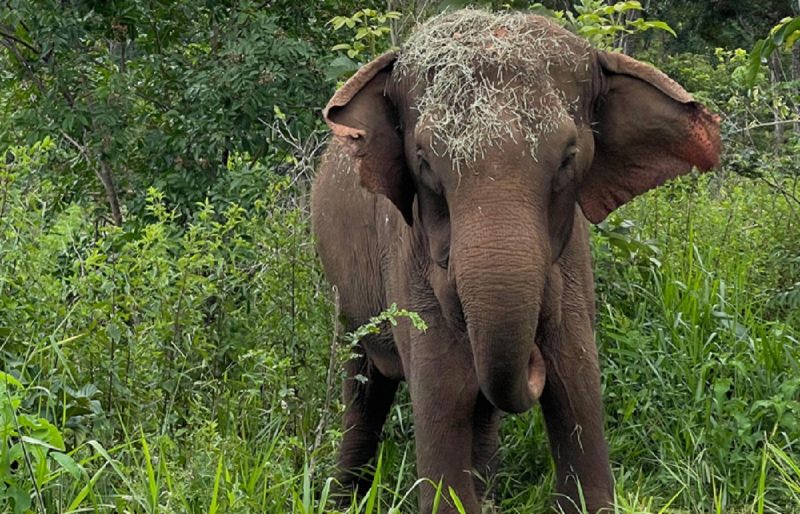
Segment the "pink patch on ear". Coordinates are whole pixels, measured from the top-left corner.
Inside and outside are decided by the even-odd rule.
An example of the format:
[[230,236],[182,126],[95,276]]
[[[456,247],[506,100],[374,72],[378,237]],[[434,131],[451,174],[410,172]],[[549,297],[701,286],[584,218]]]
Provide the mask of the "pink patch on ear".
[[[613,210],[646,191],[659,186],[668,180],[690,172],[693,165],[704,172],[718,166],[721,143],[719,131],[720,117],[709,112],[703,105],[693,102],[684,105],[685,117],[681,116],[681,122],[665,147],[647,146],[634,153],[635,148],[628,149],[626,154],[596,154],[593,166],[594,172],[586,177],[579,194],[579,202],[586,218],[593,223],[599,223]],[[625,155],[635,157],[626,160]]]
[[711,170],[719,165],[719,156],[721,149],[721,143],[719,131],[720,117],[711,113],[703,106],[696,104],[689,118],[686,137],[680,144],[674,146],[672,150],[675,155],[682,160],[691,164],[703,171]]

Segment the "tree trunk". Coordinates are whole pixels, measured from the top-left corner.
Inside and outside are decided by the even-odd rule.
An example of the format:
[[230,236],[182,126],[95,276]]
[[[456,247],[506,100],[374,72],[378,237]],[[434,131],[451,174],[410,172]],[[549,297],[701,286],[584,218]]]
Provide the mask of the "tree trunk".
[[[617,35],[613,46],[621,51],[624,55],[631,55],[632,49],[632,40],[626,32],[621,32]],[[641,11],[637,10],[629,10],[623,14],[619,19],[619,24],[625,26],[629,23],[634,21],[642,16]],[[616,3],[612,0],[609,0],[610,4]]]
[[108,203],[111,211],[112,219],[115,225],[121,226],[123,221],[118,196],[109,165],[106,161],[100,159],[99,164],[99,170],[97,171],[97,175],[101,182],[105,190]]
[[[632,40],[626,33],[623,37],[622,42],[621,49],[623,53],[627,55],[631,55],[632,49]],[[626,13],[625,22],[626,26],[630,22],[632,22],[641,17],[641,11],[635,10],[631,10]]]

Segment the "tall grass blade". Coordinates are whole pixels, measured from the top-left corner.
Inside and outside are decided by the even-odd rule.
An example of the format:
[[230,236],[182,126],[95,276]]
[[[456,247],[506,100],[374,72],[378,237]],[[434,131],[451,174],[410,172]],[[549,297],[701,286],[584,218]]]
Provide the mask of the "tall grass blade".
[[101,466],[93,475],[87,483],[83,486],[67,508],[64,514],[68,514],[72,512],[75,512],[94,486],[106,468],[109,464],[109,462],[104,462]]
[[140,429],[142,448],[145,462],[148,484],[150,512],[154,514],[158,512],[158,506],[159,488],[156,479],[149,447],[144,436],[144,432]]
[[453,502],[455,507],[460,514],[466,514],[466,512],[462,502],[461,501],[456,492],[453,488],[448,486],[449,495]]
[[764,508],[766,487],[767,455],[768,444],[766,440],[762,451],[760,471],[757,490],[757,501],[756,514],[764,514]]
[[221,481],[223,466],[223,455],[221,452],[218,460],[211,501],[208,513],[211,514],[217,514],[218,508],[218,504],[219,490]]
[[381,484],[381,477],[383,462],[383,452],[381,451],[378,456],[378,459],[372,484],[368,493],[368,497],[366,507],[364,514],[372,514],[375,508],[378,496],[380,484]]

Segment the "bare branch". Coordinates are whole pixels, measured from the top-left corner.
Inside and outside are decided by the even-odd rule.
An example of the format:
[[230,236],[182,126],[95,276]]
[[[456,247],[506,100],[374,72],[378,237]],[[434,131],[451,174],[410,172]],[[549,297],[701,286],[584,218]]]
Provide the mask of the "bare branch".
[[769,127],[777,125],[782,125],[789,124],[800,123],[800,119],[791,119],[787,120],[782,120],[770,122],[747,126],[743,128],[732,131],[729,133],[734,134],[743,132],[747,132],[753,129],[760,128]]
[[10,27],[4,26],[0,26],[0,35],[8,39],[10,39],[20,44],[36,54],[41,54],[40,50],[36,48],[32,45],[9,32]]
[[77,149],[78,149],[81,154],[87,161],[87,163],[90,162],[90,159],[87,151],[85,147],[76,141],[65,132],[62,129],[61,135],[71,144]]
[[123,220],[120,207],[119,199],[113,179],[109,163],[103,159],[99,159],[100,170],[98,175],[104,187],[114,223],[118,226],[122,225]]
[[787,204],[794,213],[795,209],[791,202],[794,202],[798,206],[800,206],[800,199],[793,192],[781,187],[781,185],[768,179],[766,176],[762,175],[757,178],[765,183],[774,190],[783,196],[787,200]]
[[98,159],[98,165],[94,166],[93,161],[86,146],[81,144],[76,141],[65,132],[61,130],[61,135],[73,146],[79,151],[102,184],[104,188],[114,224],[121,227],[123,221],[119,199],[113,179],[110,166],[103,158]]
[[20,65],[30,77],[36,85],[40,92],[40,93],[44,94],[45,90],[44,84],[38,76],[29,65],[26,59],[22,55],[16,45],[15,42],[8,39],[0,40],[0,44],[9,50],[14,56]]

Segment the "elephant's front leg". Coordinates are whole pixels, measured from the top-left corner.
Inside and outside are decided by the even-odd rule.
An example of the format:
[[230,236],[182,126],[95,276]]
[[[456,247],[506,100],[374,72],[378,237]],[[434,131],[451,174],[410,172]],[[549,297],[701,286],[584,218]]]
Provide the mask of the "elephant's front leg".
[[476,431],[482,429],[473,423],[479,391],[468,341],[455,338],[446,327],[429,321],[427,331],[412,338],[407,375],[413,408],[416,441],[417,475],[432,481],[421,486],[420,499],[420,512],[429,513],[435,497],[435,484],[442,482],[442,498],[438,513],[456,513],[447,489],[453,487],[468,514],[480,514],[480,499],[476,493],[473,477],[473,444]]
[[541,333],[549,334],[540,344],[546,362],[547,380],[540,402],[547,427],[552,455],[556,465],[556,502],[563,513],[587,513],[613,512],[613,482],[604,432],[599,363],[592,327],[591,312],[584,308],[589,302],[578,301],[584,296],[578,290],[580,286],[569,278],[563,282],[564,296],[571,298],[573,302],[565,303],[558,320],[545,320],[548,325]]

